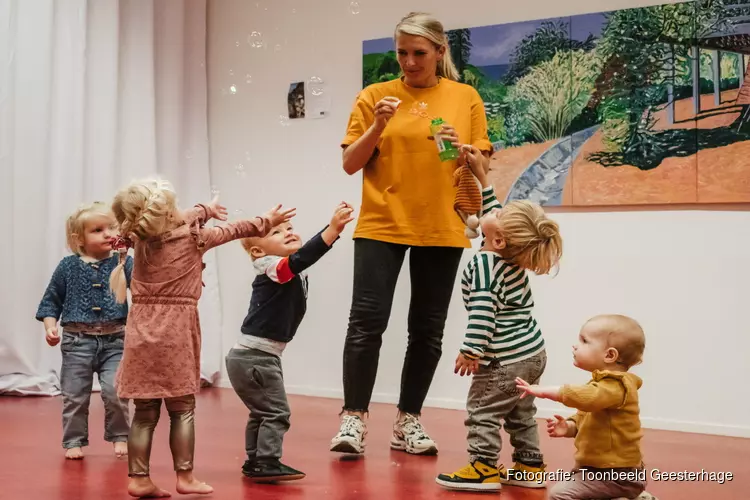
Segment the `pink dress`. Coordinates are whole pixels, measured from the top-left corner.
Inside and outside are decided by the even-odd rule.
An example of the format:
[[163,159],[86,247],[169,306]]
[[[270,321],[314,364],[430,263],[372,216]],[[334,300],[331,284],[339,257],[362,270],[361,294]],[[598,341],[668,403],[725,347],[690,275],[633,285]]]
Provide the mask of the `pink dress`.
[[209,249],[240,238],[266,235],[271,228],[270,221],[264,218],[234,222],[215,227],[202,227],[209,218],[205,206],[198,205],[186,214],[186,223],[165,234],[143,241],[136,241],[134,245],[134,264],[131,282],[132,305],[127,321],[124,352],[116,377],[117,392],[120,397],[130,399],[149,399],[177,397],[197,393],[200,386],[200,367],[201,333],[197,304],[202,292],[203,254]]

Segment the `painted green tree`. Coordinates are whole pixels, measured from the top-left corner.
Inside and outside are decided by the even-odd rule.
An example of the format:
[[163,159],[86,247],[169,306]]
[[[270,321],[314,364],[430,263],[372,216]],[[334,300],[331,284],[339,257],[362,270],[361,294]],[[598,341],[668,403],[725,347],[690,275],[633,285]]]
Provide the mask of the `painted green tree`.
[[472,46],[470,29],[457,29],[446,32],[449,43],[451,55],[459,74],[463,79],[464,72],[468,65],[471,53]]
[[669,88],[679,84],[674,67],[677,59],[689,60],[693,56],[689,49],[697,44],[697,39],[715,31],[728,28],[724,0],[708,0],[706,1],[672,4],[643,8],[620,10],[608,15],[606,27],[597,48],[600,57],[606,61],[605,77],[607,88],[601,92],[598,111],[602,122],[606,151],[592,156],[592,159],[606,165],[630,164],[643,169],[656,168],[664,157],[666,142],[654,129],[656,122],[655,114],[670,103],[665,99]]
[[544,21],[539,28],[522,39],[515,48],[511,56],[511,66],[503,78],[505,85],[512,85],[540,64],[551,60],[558,51],[577,50],[591,51],[595,46],[596,39],[592,33],[583,41],[572,40],[569,28],[571,24],[567,21]]

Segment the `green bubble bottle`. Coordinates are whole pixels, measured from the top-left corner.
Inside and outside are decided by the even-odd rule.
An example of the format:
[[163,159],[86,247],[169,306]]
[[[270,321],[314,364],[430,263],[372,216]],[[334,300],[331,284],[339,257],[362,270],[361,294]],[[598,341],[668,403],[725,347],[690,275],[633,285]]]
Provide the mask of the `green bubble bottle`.
[[439,134],[444,123],[443,119],[438,117],[432,120],[430,128],[432,135],[435,139],[441,161],[443,162],[455,160],[459,157],[459,150],[452,144],[450,139],[439,139]]

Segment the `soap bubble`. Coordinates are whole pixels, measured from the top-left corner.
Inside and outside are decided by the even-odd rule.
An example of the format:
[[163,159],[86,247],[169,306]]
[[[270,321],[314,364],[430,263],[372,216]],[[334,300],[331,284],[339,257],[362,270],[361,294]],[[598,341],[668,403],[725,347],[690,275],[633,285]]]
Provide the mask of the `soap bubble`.
[[322,84],[323,82],[322,78],[321,78],[317,76],[313,76],[309,78],[309,83],[313,85],[316,84]]
[[190,160],[191,159],[193,158],[193,154],[191,150],[187,149],[189,150],[186,150],[185,155],[186,159]]
[[289,117],[286,115],[281,115],[280,114],[279,119],[281,126],[286,127],[290,125]]
[[253,31],[248,37],[248,42],[252,48],[262,48],[263,46],[263,42],[261,33],[256,31]]
[[295,14],[296,12],[296,8],[293,8],[291,12],[293,13],[291,14]]
[[252,82],[252,75],[250,74],[246,74],[246,83],[251,84]]
[[231,68],[229,71],[229,75],[232,76],[234,76],[234,72]]
[[242,165],[241,163],[235,166],[235,172],[238,177],[245,177],[246,173],[243,163]]
[[320,87],[311,87],[311,93],[316,96],[322,95],[324,92],[322,88]]
[[237,87],[235,85],[231,85],[229,88],[230,93],[233,95],[237,93]]
[[237,219],[242,219],[244,216],[244,211],[241,209],[235,209],[233,213],[234,213],[234,218]]
[[281,44],[276,44],[274,48],[275,51],[278,52],[282,50],[282,48]]
[[219,195],[220,193],[218,186],[214,185],[212,185],[211,188],[211,193],[212,197],[215,197]]
[[350,4],[350,10],[353,15],[359,14],[360,12],[360,7],[358,2],[354,1],[353,0]]
[[251,160],[251,156],[249,151],[246,151],[245,154],[245,158],[248,162],[249,161]]

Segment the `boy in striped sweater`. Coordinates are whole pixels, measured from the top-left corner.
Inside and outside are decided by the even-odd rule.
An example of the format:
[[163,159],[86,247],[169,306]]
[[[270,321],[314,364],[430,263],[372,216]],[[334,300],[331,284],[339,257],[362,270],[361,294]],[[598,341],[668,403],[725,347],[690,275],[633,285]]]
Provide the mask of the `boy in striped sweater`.
[[[483,491],[500,490],[502,483],[535,488],[544,487],[544,464],[540,450],[533,397],[521,399],[515,381],[516,377],[538,382],[546,365],[545,344],[539,327],[531,312],[534,305],[527,269],[539,275],[546,274],[558,263],[562,253],[562,242],[557,223],[547,218],[541,207],[528,201],[512,201],[502,208],[487,178],[488,160],[473,148],[466,155],[467,161],[482,187],[483,204],[480,224],[484,239],[480,250],[467,265],[461,280],[463,300],[469,316],[465,338],[455,363],[455,372],[461,375],[474,375],[467,401],[467,420],[469,465],[455,472],[437,476],[437,483],[449,489]],[[513,448],[514,474],[497,463],[501,447],[500,427],[502,421]]]

